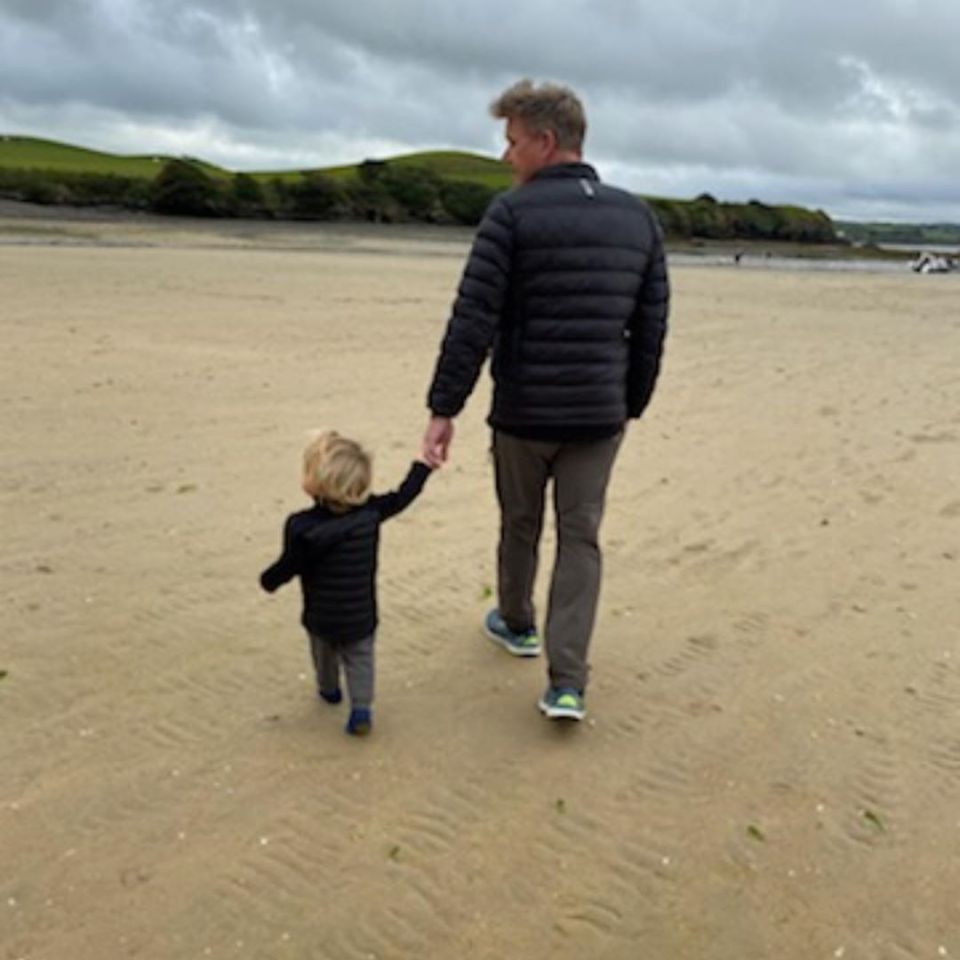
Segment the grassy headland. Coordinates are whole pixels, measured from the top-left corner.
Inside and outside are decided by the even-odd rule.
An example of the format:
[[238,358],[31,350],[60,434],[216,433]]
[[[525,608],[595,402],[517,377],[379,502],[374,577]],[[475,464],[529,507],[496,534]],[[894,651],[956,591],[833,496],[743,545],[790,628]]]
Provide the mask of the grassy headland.
[[[494,195],[511,187],[509,168],[494,158],[458,151],[429,151],[327,168],[236,173],[195,158],[157,155],[121,156],[45,139],[0,135],[0,196],[42,204],[113,207],[198,216],[347,221],[476,224]],[[672,241],[844,245],[827,213],[791,205],[768,205],[753,199],[747,203],[727,203],[703,193],[693,200],[647,197]]]

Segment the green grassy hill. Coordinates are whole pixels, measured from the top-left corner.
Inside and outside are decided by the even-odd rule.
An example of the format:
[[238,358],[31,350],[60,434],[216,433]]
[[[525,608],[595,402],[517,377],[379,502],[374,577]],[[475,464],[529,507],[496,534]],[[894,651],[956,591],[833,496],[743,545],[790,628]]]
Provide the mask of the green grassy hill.
[[[45,170],[71,173],[109,175],[152,179],[170,157],[162,155],[150,156],[121,156],[45,139],[0,134],[0,168],[26,170]],[[228,172],[207,162],[197,161],[208,174],[223,176]]]
[[[262,216],[278,218],[353,219],[387,222],[477,223],[494,194],[511,186],[510,168],[495,158],[459,151],[427,151],[333,167],[238,174],[199,160],[164,156],[121,156],[44,139],[0,134],[0,195],[37,203],[84,205],[109,204],[125,208],[214,216]],[[706,193],[692,200],[647,197],[668,235],[679,238],[766,240],[833,244],[837,239],[828,214],[793,206],[771,206],[752,200],[745,204],[719,202]]]
[[[391,166],[428,168],[445,180],[463,180],[482,184],[498,191],[509,188],[512,183],[510,169],[496,159],[462,151],[426,151],[387,158]],[[319,172],[341,181],[356,178],[360,164],[349,164],[311,170],[259,171],[251,174],[259,180],[274,179],[295,180],[305,172]]]
[[477,182],[496,190],[507,190],[512,184],[511,171],[506,165],[493,158],[460,151],[431,151],[397,156],[390,159],[390,163],[400,166],[417,166],[429,168],[444,179]]
[[[165,163],[172,158],[166,155],[123,156],[39,138],[0,134],[0,169],[41,170],[75,173],[101,174],[153,179]],[[427,151],[388,158],[391,165],[426,167],[443,178],[478,182],[497,190],[509,188],[511,181],[509,169],[496,159],[460,151]],[[295,181],[305,172],[320,172],[340,180],[355,177],[359,164],[352,164],[309,170],[258,171],[252,174],[258,180],[278,179]],[[228,176],[233,172],[197,159],[197,164],[211,176]]]

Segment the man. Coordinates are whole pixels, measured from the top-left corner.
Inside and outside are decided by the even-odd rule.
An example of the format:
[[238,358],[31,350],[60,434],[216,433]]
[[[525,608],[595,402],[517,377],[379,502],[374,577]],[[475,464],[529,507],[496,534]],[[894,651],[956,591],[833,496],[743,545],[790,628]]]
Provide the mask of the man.
[[498,554],[498,606],[485,617],[486,634],[515,656],[537,656],[541,650],[532,599],[547,482],[552,478],[557,530],[557,554],[552,575],[545,626],[549,684],[538,705],[549,718],[583,719],[588,668],[587,657],[599,595],[601,559],[597,540],[610,473],[628,419],[639,417],[650,400],[659,371],[668,307],[668,283],[660,228],[647,206],[635,196],[601,183],[594,169],[581,160],[586,123],[581,103],[569,88],[524,80],[507,89],[491,106],[493,116],[507,121],[504,160],[512,166],[517,186],[493,201],[478,229],[452,311],[427,399],[432,414],[424,439],[424,457],[434,466],[446,460],[453,435],[453,418],[462,410],[491,347],[494,397],[488,421],[492,428],[496,489],[502,518]]

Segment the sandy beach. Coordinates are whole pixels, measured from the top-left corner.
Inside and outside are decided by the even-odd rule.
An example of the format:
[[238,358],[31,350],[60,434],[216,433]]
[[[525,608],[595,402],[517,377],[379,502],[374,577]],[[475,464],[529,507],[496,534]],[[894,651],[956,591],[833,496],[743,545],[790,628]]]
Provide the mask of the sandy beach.
[[605,572],[586,722],[572,729],[546,723],[535,710],[545,664],[514,660],[484,639],[478,626],[491,601],[497,518],[487,455],[487,375],[458,422],[452,460],[410,510],[383,529],[376,732],[364,742],[343,735],[344,712],[314,699],[295,585],[270,598],[258,589],[258,572],[276,556],[283,516],[300,507],[299,452],[311,428],[334,426],[374,449],[378,490],[396,485],[416,452],[425,419],[424,396],[469,236],[428,231],[0,218],[3,631],[0,640],[0,960],[240,958],[349,960],[550,958],[554,960],[933,960],[960,955],[960,277],[677,266],[671,332],[661,385],[646,418],[630,427],[614,476],[604,528]]

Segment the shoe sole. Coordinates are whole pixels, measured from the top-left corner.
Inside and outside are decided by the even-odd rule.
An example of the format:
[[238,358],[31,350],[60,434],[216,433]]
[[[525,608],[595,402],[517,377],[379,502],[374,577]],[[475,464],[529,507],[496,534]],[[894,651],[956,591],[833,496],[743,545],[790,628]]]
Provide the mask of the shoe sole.
[[538,701],[538,709],[550,720],[562,719],[575,721],[579,722],[585,718],[585,710],[580,710],[573,708],[550,706],[543,700]]
[[542,646],[538,644],[536,647],[522,648],[518,648],[513,646],[506,640],[494,632],[484,625],[483,629],[485,634],[488,638],[514,656],[527,658],[539,656],[542,651]]

